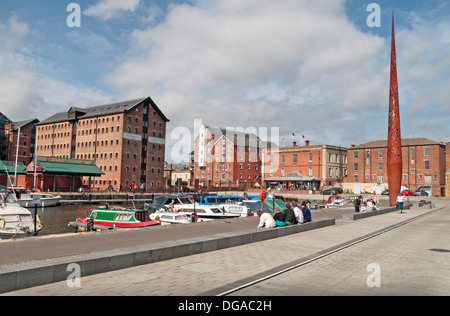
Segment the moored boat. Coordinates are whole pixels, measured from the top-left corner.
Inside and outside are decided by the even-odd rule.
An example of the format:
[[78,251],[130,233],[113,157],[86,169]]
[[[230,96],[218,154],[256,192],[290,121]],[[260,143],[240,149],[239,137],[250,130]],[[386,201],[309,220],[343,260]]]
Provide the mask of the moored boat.
[[115,207],[114,208],[100,207],[90,211],[90,215],[86,216],[83,210],[78,210],[77,218],[75,223],[71,223],[78,225],[78,228],[83,228],[88,225],[90,221],[93,221],[94,229],[97,227],[109,229],[116,228],[139,228],[153,226],[162,224],[160,219],[151,220],[147,211],[140,209],[135,209]]
[[222,208],[217,205],[197,205],[191,204],[193,205],[179,205],[175,207],[175,212],[183,214],[189,217],[195,213],[199,221],[205,220],[224,219],[237,218],[242,215],[239,213],[235,213],[227,212]]
[[26,188],[12,187],[11,186],[10,190],[14,192],[20,205],[21,206],[27,208],[34,208],[36,204],[38,208],[39,207],[48,207],[55,206],[59,204],[62,197],[59,195],[56,196],[52,194],[46,193],[29,193]]
[[161,220],[161,224],[167,223],[168,224],[186,224],[191,223],[191,219],[187,216],[185,214],[169,212],[156,212],[151,214],[150,213],[150,218],[155,220],[159,219]]
[[20,206],[15,195],[9,191],[0,191],[0,235],[3,236],[19,237],[36,235],[43,227],[41,222],[38,217],[34,220],[30,211]]

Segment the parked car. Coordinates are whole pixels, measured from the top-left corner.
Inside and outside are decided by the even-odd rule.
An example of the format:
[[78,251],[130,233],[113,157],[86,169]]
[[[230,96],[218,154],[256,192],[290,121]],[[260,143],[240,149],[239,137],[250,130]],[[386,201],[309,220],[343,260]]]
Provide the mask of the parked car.
[[382,191],[381,194],[382,195],[389,195],[389,191],[390,190],[386,189]]
[[330,188],[326,188],[326,189],[321,191],[320,193],[323,195],[332,195],[339,194],[343,192],[342,188],[336,187],[332,187]]
[[403,195],[414,196],[414,192],[408,189],[404,190],[400,193]]
[[428,192],[424,190],[420,189],[416,189],[418,190],[414,191],[414,196],[429,196]]
[[324,195],[334,195],[338,194],[338,190],[335,188],[331,188],[329,189],[328,189],[321,191],[321,194]]

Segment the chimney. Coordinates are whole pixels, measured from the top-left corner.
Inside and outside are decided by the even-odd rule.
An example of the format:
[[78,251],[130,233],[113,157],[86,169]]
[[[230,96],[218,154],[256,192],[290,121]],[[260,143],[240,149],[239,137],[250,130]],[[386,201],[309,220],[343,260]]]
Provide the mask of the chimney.
[[355,148],[355,144],[351,144],[351,148]]
[[292,147],[296,147],[297,146],[297,142],[294,140],[292,144]]
[[309,140],[305,140],[305,146],[309,146],[310,142]]

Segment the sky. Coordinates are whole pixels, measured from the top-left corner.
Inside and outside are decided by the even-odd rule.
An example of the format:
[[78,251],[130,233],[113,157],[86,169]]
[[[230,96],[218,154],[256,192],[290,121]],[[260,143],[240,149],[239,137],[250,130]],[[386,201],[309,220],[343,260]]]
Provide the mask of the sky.
[[[311,145],[324,144],[348,147],[375,140],[388,138],[389,75],[392,17],[394,11],[402,138],[424,137],[437,141],[450,142],[450,2],[445,0],[406,1],[400,0],[363,1],[359,0],[177,0],[170,1],[128,0],[1,0],[0,7],[0,111],[14,121],[36,118],[41,121],[57,112],[66,111],[72,106],[86,107],[150,96],[169,119],[166,141],[166,160],[170,162],[186,162],[197,132],[198,122],[208,125],[256,131],[261,138],[289,146],[293,136],[299,145],[308,139]],[[370,4],[376,4],[378,9],[367,9]],[[73,9],[70,4],[76,4],[79,9]]]

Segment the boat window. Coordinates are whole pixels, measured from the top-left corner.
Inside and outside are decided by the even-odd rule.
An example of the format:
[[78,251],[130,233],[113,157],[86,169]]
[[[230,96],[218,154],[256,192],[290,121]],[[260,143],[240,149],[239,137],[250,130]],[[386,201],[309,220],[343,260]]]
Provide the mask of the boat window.
[[222,213],[220,209],[216,208],[211,208],[211,210],[212,212],[217,214],[218,213]]
[[172,217],[168,215],[163,215],[162,214],[161,219],[165,219],[170,220],[172,219]]
[[8,223],[9,222],[19,222],[19,217],[16,215],[4,215],[0,216]]
[[24,222],[33,222],[33,220],[31,216],[32,215],[19,215],[21,221]]
[[129,221],[131,219],[132,215],[130,214],[120,214],[120,213],[116,215],[114,219],[116,221]]
[[185,218],[185,216],[177,215],[176,217],[175,215],[175,220],[184,220]]
[[176,199],[174,204],[191,204],[193,203],[192,200],[191,200],[187,197],[183,197],[185,198],[180,198]]

